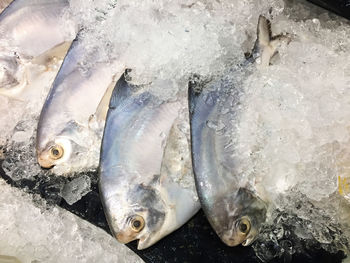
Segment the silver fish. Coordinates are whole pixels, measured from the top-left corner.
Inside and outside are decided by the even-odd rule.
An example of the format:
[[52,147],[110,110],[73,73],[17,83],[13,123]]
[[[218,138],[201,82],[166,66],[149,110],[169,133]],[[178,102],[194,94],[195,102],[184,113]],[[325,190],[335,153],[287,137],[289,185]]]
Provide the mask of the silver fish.
[[[108,107],[108,99],[104,109],[105,96],[109,98],[115,84],[113,77],[117,70],[112,63],[98,61],[99,57],[98,52],[89,53],[79,37],[73,42],[66,56],[59,72],[55,79],[41,112],[37,132],[37,141],[36,145],[37,157],[39,163],[42,167],[49,168],[56,166],[57,173],[64,173],[76,171],[77,169],[86,168],[97,167],[98,161],[99,151],[105,117]],[[101,107],[102,114],[98,114]],[[93,118],[97,113],[98,117]]]
[[0,0],[0,14],[10,3],[14,0]]
[[25,86],[30,82],[31,73],[28,67],[32,64],[38,64],[43,66],[42,71],[49,70],[51,62],[62,59],[68,49],[71,42],[75,37],[77,31],[77,27],[74,21],[66,14],[69,7],[69,2],[65,0],[15,0],[0,14],[0,94],[10,96],[14,96],[20,93]]
[[268,20],[260,15],[257,32],[258,38],[252,54],[247,61],[235,70],[231,70],[228,75],[218,80],[212,81],[208,84],[200,85],[193,82],[189,89],[189,99],[191,131],[192,155],[196,186],[202,207],[211,225],[224,243],[230,246],[243,245],[249,245],[254,241],[258,234],[260,226],[266,218],[267,205],[259,196],[255,190],[253,183],[247,178],[238,174],[235,161],[235,140],[236,128],[239,121],[239,110],[240,100],[243,91],[235,87],[235,79],[230,77],[240,73],[239,68],[253,67],[252,63],[259,57],[262,65],[268,65],[271,57],[275,52],[280,42],[288,37],[283,35],[272,38]]
[[21,263],[21,261],[19,261],[16,257],[10,256],[0,255],[0,262],[3,263]]
[[184,161],[181,166],[174,158],[174,154],[177,150],[180,157],[181,151],[178,143],[187,136],[180,135],[179,117],[182,105],[179,101],[169,102],[161,101],[156,97],[148,92],[138,92],[136,87],[128,83],[123,75],[118,81],[111,98],[103,137],[99,171],[100,177],[100,191],[105,212],[111,231],[120,242],[125,243],[138,239],[138,249],[144,249],[150,246],[185,223],[199,210],[199,201],[194,188],[194,181],[191,170],[191,159],[188,141],[186,144],[187,151],[182,151]]

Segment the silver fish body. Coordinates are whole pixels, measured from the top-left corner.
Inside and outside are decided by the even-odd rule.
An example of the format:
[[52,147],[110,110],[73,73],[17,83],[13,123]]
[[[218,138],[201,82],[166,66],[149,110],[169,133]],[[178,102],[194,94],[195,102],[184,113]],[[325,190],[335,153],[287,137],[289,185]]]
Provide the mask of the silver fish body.
[[[235,151],[235,143],[232,137],[235,135],[234,124],[238,116],[235,116],[235,107],[239,101],[232,101],[233,95],[228,91],[232,89],[232,84],[227,80],[223,80],[209,87],[197,94],[193,87],[190,92],[192,153],[194,171],[197,191],[200,199],[202,207],[210,223],[218,235],[227,245],[234,246],[242,243],[248,245],[255,237],[261,223],[265,221],[266,208],[265,204],[260,198],[255,195],[254,190],[250,185],[246,178],[237,176],[238,172],[235,169],[234,155]],[[223,110],[228,107],[232,110],[222,114]],[[246,228],[250,232],[241,231],[240,228]]]
[[249,245],[256,239],[261,225],[266,220],[267,205],[258,192],[254,181],[242,171],[237,157],[238,151],[240,112],[241,99],[244,98],[244,91],[239,86],[236,79],[241,79],[243,74],[247,74],[251,70],[257,70],[253,62],[259,57],[261,64],[267,66],[271,57],[275,52],[280,41],[287,37],[282,36],[272,39],[268,20],[260,15],[257,32],[258,38],[252,54],[246,62],[236,68],[231,70],[222,78],[203,84],[197,81],[190,82],[189,95],[189,101],[191,130],[192,158],[195,176],[196,188],[204,211],[210,223],[223,242],[229,246],[244,245]]
[[53,60],[63,58],[69,46],[69,44],[75,37],[77,31],[77,27],[73,19],[68,16],[69,2],[65,0],[14,0],[0,15],[0,94],[11,96],[18,94],[26,85],[30,81],[29,76],[28,64],[39,64],[43,66],[46,71]]
[[98,121],[97,127],[91,127],[91,120],[95,113],[109,86],[114,81],[113,78],[116,69],[108,62],[98,62],[98,52],[91,54],[87,51],[79,36],[72,44],[56,77],[42,109],[38,125],[36,146],[38,162],[42,167],[49,168],[56,166],[57,173],[73,172],[79,169],[86,168],[96,167],[98,163],[98,156],[103,125],[105,120],[103,116]]
[[[100,190],[106,216],[114,236],[122,243],[127,243],[133,240],[139,240],[138,249],[147,248],[188,221],[199,209],[199,202],[194,189],[190,185],[194,186],[193,177],[188,178],[193,181],[188,186],[181,184],[181,177],[188,172],[192,176],[191,170],[183,166],[179,169],[171,167],[180,167],[171,162],[173,149],[179,149],[173,139],[178,140],[178,130],[174,129],[182,106],[178,101],[172,102],[163,102],[148,92],[137,93],[134,87],[126,81],[124,74],[118,82],[113,92],[110,104],[103,137],[99,171],[100,175]],[[186,165],[190,164],[190,153],[184,156]]]

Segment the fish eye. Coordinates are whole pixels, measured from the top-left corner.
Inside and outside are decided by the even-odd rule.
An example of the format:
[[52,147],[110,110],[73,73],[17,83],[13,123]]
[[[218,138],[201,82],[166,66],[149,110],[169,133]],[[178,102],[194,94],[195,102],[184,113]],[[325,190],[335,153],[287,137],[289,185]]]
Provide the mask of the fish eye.
[[248,234],[248,233],[250,230],[251,226],[250,221],[246,218],[241,218],[239,222],[238,223],[238,227],[239,231],[243,234]]
[[50,157],[55,160],[60,159],[63,155],[64,151],[62,147],[59,145],[55,145],[50,148]]
[[138,232],[140,232],[144,227],[145,223],[143,217],[142,217],[138,215],[137,215],[133,217],[130,222],[130,225],[133,231]]

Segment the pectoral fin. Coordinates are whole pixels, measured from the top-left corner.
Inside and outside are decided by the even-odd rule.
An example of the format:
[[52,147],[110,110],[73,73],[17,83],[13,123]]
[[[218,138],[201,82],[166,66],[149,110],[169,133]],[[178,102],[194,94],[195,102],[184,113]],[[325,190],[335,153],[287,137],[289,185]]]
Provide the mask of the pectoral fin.
[[49,71],[50,65],[50,64],[54,63],[59,60],[62,60],[65,56],[68,50],[71,45],[71,42],[67,41],[57,45],[49,50],[34,58],[32,61],[33,64],[45,65]]
[[[92,129],[96,130],[100,128],[100,124],[105,122],[110,104],[114,105],[118,100],[123,99],[124,96],[127,96],[124,92],[128,93],[128,85],[125,80],[125,74],[128,74],[126,73],[122,74],[122,75],[119,80],[115,77],[119,77],[120,73],[116,73],[112,81],[109,85],[106,90],[104,95],[101,100],[96,110],[95,114],[91,115],[89,119],[89,127]],[[113,93],[114,89],[116,91]],[[118,91],[118,89],[122,89]]]
[[[106,91],[99,104],[94,115],[97,121],[105,120],[106,118],[107,113],[109,105],[109,102],[111,98],[112,93],[117,81],[117,79],[113,78],[112,82],[110,84],[106,90]],[[118,74],[119,76],[119,73]]]

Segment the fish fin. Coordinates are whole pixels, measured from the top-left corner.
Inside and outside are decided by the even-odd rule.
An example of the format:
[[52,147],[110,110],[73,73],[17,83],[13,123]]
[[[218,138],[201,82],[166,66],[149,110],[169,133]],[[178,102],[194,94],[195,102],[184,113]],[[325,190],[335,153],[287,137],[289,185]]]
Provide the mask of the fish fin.
[[259,17],[257,29],[257,40],[260,47],[265,47],[269,45],[272,37],[271,24],[271,22],[263,16],[261,14]]
[[292,38],[292,36],[288,33],[284,34],[280,34],[273,37],[270,42],[270,45],[276,50],[283,41],[286,41],[288,45],[291,42]]
[[289,34],[281,34],[273,37],[271,29],[271,23],[268,19],[261,15],[259,17],[257,29],[257,39],[250,57],[251,57],[255,60],[257,56],[261,55],[260,56],[260,65],[264,67],[268,66],[272,57],[276,54],[278,48],[285,40],[288,44],[291,39]]
[[132,91],[132,85],[126,81],[131,79],[128,75],[128,73],[132,70],[130,69],[126,69],[125,71],[119,79],[116,84],[112,92],[112,93],[109,104],[109,109],[114,109],[125,100],[125,98],[129,97],[131,95]]
[[114,74],[112,81],[109,85],[104,94],[98,106],[97,107],[96,111],[90,118],[89,122],[89,126],[91,126],[90,123],[90,121],[92,125],[94,121],[95,122],[98,123],[102,121],[103,122],[106,118],[109,106],[109,101],[110,103],[112,93],[116,85],[117,81],[116,76],[120,74],[119,73],[115,75]]
[[50,64],[55,64],[57,60],[62,60],[65,56],[67,52],[71,45],[71,41],[66,41],[55,46],[49,50],[41,54],[33,59],[32,62],[34,64],[45,65],[48,71],[50,68]]

